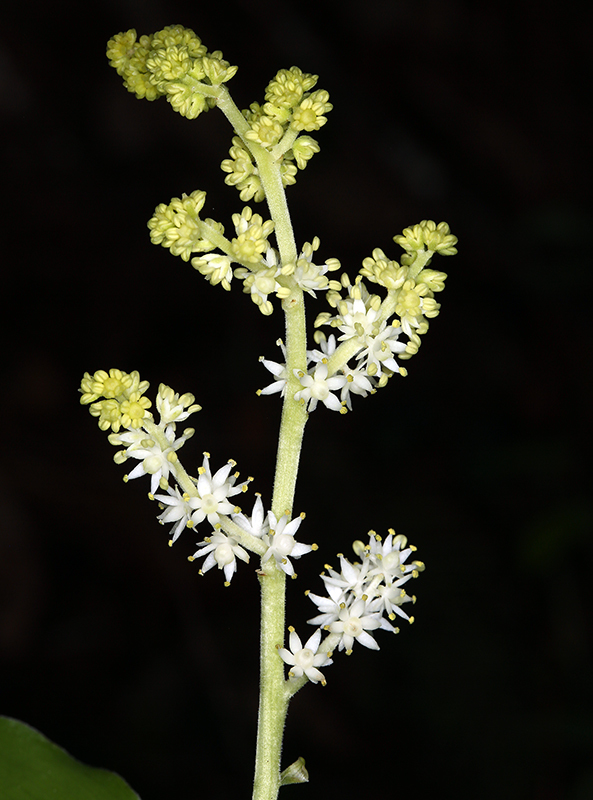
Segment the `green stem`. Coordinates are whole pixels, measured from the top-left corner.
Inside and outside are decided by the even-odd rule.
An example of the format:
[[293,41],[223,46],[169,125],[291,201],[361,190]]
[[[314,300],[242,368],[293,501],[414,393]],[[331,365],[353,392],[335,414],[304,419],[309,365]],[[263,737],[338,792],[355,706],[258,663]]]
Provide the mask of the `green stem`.
[[293,230],[287,203],[279,164],[268,151],[250,141],[248,145],[256,160],[260,179],[264,189],[271,216],[275,226],[275,234],[280,254],[282,265],[296,263],[297,253]]
[[225,85],[218,85],[215,92],[210,92],[210,94],[216,96],[216,101],[217,105],[225,115],[236,132],[243,139],[244,135],[250,128],[249,124],[232,99]]
[[[284,677],[284,665],[276,650],[284,643],[285,627],[285,573],[270,559],[264,566],[260,577],[261,591],[261,614],[260,699],[253,800],[276,800],[280,786],[280,760],[284,725],[290,696]],[[305,406],[294,400],[294,394],[301,388],[293,370],[306,370],[306,333],[303,291],[293,282],[290,296],[283,301],[286,326],[286,354],[288,379],[281,417],[272,506],[272,510],[278,520],[285,512],[290,517],[292,513],[300,453],[307,414]],[[248,145],[256,161],[273,222],[282,265],[296,262],[297,251],[279,166],[268,151],[250,142]]]
[[280,168],[281,155],[276,157],[262,146],[244,137],[250,129],[249,124],[232,99],[226,87],[221,85],[216,88],[216,99],[217,105],[225,115],[256,161],[259,175],[270,211],[271,217],[275,224],[275,232],[282,264],[295,263],[297,255],[296,246],[291,222],[285,195]]
[[272,150],[273,157],[277,160],[281,158],[281,156],[291,148],[298,136],[300,132],[293,128],[289,128],[284,135],[278,144],[275,145]]
[[340,369],[361,349],[361,345],[356,336],[341,343],[327,361],[328,373],[328,377],[332,376]]
[[[175,475],[175,479],[183,491],[191,496],[197,496],[198,492],[194,482],[183,467],[179,460],[175,459],[171,464],[171,469]],[[155,423],[152,419],[146,418],[143,422],[143,428],[159,445],[163,452],[172,447],[165,435],[163,428]]]
[[421,271],[430,261],[434,255],[434,251],[429,249],[417,251],[417,256],[409,270],[409,277],[415,279]]
[[200,236],[212,243],[227,255],[232,255],[232,248],[231,241],[225,237],[221,232],[209,224],[205,220],[197,219]]
[[[268,568],[269,560],[260,579],[261,589],[261,657],[260,702],[253,799],[258,800],[275,800],[280,786],[280,759],[283,729],[290,696],[284,678],[284,665],[277,652],[284,640],[285,626],[285,588],[286,576],[274,563],[273,568]],[[304,405],[294,400],[294,395],[301,385],[292,370],[306,368],[306,343],[304,301],[302,290],[295,288],[292,295],[283,303],[286,317],[286,344],[288,380],[281,418],[272,508],[277,520],[286,512],[291,517],[302,441],[307,415]]]
[[260,577],[261,593],[260,672],[260,691],[253,800],[276,800],[280,786],[280,760],[284,725],[290,696],[286,689],[284,677],[284,664],[278,654],[277,648],[283,645],[285,624],[284,620],[286,576],[271,558],[264,566]]
[[[284,641],[285,629],[285,597],[286,575],[271,558],[260,569],[261,605],[260,697],[253,800],[276,800],[280,786],[280,759],[284,725],[291,693],[284,678],[284,664],[277,651]],[[283,302],[286,324],[287,384],[281,419],[272,505],[272,510],[278,520],[284,514],[292,515],[299,460],[307,414],[305,405],[294,400],[294,394],[302,388],[293,371],[306,371],[306,343],[305,313],[303,292],[292,279],[284,283],[292,292]],[[273,222],[282,266],[296,263],[297,251],[280,168],[280,159],[261,146],[244,137],[250,127],[223,85],[216,91],[217,103],[255,160]]]

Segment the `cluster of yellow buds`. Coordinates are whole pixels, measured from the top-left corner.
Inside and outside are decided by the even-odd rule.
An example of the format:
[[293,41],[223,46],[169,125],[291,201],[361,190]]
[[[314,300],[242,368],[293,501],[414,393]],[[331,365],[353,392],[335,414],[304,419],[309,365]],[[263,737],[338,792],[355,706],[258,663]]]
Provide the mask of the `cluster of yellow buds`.
[[[264,104],[252,103],[249,109],[242,112],[250,127],[244,134],[244,139],[269,151],[280,165],[281,176],[284,186],[295,184],[297,169],[304,169],[311,157],[320,150],[318,143],[311,136],[298,134],[319,130],[327,121],[326,114],[333,108],[326,90],[309,91],[316,85],[319,76],[301,72],[299,68],[293,67],[279,71],[266,88]],[[227,174],[225,180],[227,184],[237,186],[242,200],[262,201],[265,195],[259,177],[258,169],[250,150],[237,135],[232,141],[232,146],[229,152],[230,158],[223,161],[221,167]]]
[[164,95],[175,110],[185,117],[192,119],[216,104],[217,86],[231,79],[238,69],[224,60],[220,51],[209,52],[192,30],[178,25],[168,26],[152,35],[143,35],[138,39],[134,29],[118,34],[108,41],[107,54],[110,63],[123,78],[125,87],[139,98],[154,100]]
[[[376,315],[374,325],[381,325],[393,315],[397,318],[391,322],[392,327],[398,327],[408,338],[405,348],[399,355],[399,359],[408,359],[418,351],[421,343],[420,336],[427,332],[429,325],[428,320],[439,315],[440,305],[434,298],[435,293],[443,290],[446,277],[445,273],[428,268],[434,254],[453,255],[457,252],[455,246],[457,239],[444,221],[438,224],[431,220],[424,220],[419,224],[405,229],[402,234],[394,237],[394,241],[406,251],[399,263],[388,258],[379,247],[373,251],[372,256],[364,259],[353,289],[347,276],[343,276],[342,285],[348,290],[351,297],[365,297],[364,305],[366,314],[373,307]],[[339,311],[334,317],[329,311],[319,314],[315,323],[316,327],[326,324],[339,328],[343,327],[346,305],[340,292],[332,290],[327,295],[328,303]],[[376,295],[369,295],[364,286],[363,278],[386,289],[387,297],[382,300]]]
[[[230,158],[222,161],[221,168],[226,173],[225,182],[237,188],[240,194],[240,199],[245,202],[252,199],[256,202],[264,201],[265,193],[257,166],[249,150],[244,144],[239,136],[233,136],[232,141],[232,146],[229,151]],[[283,186],[293,185],[296,181],[297,166],[289,160],[288,155],[281,160],[280,169]]]
[[172,198],[169,204],[160,203],[157,207],[153,216],[148,223],[151,240],[154,244],[159,244],[171,250],[172,254],[180,256],[184,261],[188,261],[192,253],[210,251],[218,245],[218,241],[213,243],[208,237],[219,238],[224,232],[224,227],[220,224],[211,219],[201,220],[199,214],[204,204],[206,197],[206,192],[196,190],[189,195],[183,194],[181,198]]
[[99,427],[104,431],[110,429],[117,434],[121,427],[136,429],[141,427],[145,418],[151,418],[149,410],[152,402],[143,394],[149,387],[149,383],[141,380],[137,371],[128,374],[117,369],[111,369],[108,373],[102,369],[93,374],[85,373],[81,383],[81,404],[90,404],[89,410],[91,415],[98,418]]
[[[135,29],[118,34],[108,42],[107,55],[110,63],[124,79],[125,86],[138,97],[152,100],[165,95],[174,108],[191,119],[217,104],[235,128],[229,157],[221,163],[226,183],[237,187],[242,200],[262,201],[268,193],[295,182],[295,176],[321,148],[309,134],[325,125],[331,107],[328,91],[314,89],[319,76],[303,72],[297,67],[279,70],[265,89],[263,104],[255,103],[242,112],[235,106],[224,84],[236,73],[217,50],[211,54],[191,29],[177,25],[166,27],[149,36],[137,37]],[[199,217],[206,200],[205,192],[197,190],[158,205],[148,225],[152,242],[163,246],[193,265],[209,282],[229,290],[234,276],[243,282],[243,288],[264,315],[272,314],[273,306],[268,296],[273,293],[282,301],[290,295],[290,287],[296,285],[314,296],[316,290],[326,290],[332,284],[325,274],[340,267],[336,258],[319,265],[312,263],[313,252],[320,246],[318,237],[288,258],[281,256],[282,247],[275,249],[268,239],[277,226],[272,220],[265,221],[248,207],[233,216],[236,238],[226,239],[222,223]],[[286,215],[284,202],[276,198],[276,211]],[[286,240],[288,219],[283,219]]]
[[[199,190],[179,198],[173,198],[169,204],[159,204],[148,224],[152,242],[164,246],[187,262],[193,253],[204,253],[199,257],[191,258],[192,266],[198,271],[213,285],[221,284],[225,290],[230,290],[233,276],[244,282],[244,292],[249,293],[264,315],[272,313],[272,305],[266,296],[274,291],[282,298],[287,292],[275,279],[281,275],[276,252],[269,243],[268,238],[274,230],[273,222],[253,213],[251,207],[245,206],[241,213],[232,216],[237,236],[231,240],[225,238],[223,225],[211,219],[200,220],[199,213],[204,204],[206,194]],[[222,250],[224,254],[207,252],[216,248]],[[233,263],[238,266],[233,270]]]
[[[224,225],[211,219],[202,220],[199,215],[207,197],[205,192],[197,190],[180,198],[173,198],[169,204],[159,204],[148,224],[152,243],[164,246],[187,262],[191,258],[191,265],[213,285],[220,284],[226,291],[230,290],[233,277],[243,282],[243,288],[264,315],[272,314],[273,306],[267,295],[274,294],[281,300],[290,294],[285,282],[289,278],[304,290],[315,296],[315,290],[339,287],[339,283],[330,281],[325,274],[340,268],[340,262],[334,258],[327,259],[322,265],[313,264],[312,259],[321,242],[315,236],[312,243],[305,243],[295,262],[281,266],[277,251],[269,244],[269,238],[274,230],[274,223],[254,213],[248,205],[239,213],[231,215],[237,236],[230,240],[224,236]],[[222,254],[209,252],[216,248],[222,249]],[[201,253],[196,257],[190,257],[195,253]]]

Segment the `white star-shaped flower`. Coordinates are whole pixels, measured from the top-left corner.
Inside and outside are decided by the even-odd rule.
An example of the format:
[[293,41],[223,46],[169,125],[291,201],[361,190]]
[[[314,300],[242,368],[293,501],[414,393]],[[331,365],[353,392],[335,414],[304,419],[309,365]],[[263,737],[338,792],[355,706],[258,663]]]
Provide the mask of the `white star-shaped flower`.
[[407,595],[406,591],[400,586],[413,576],[410,575],[390,585],[379,585],[376,590],[378,595],[369,605],[369,609],[373,611],[385,611],[391,620],[395,619],[396,615],[405,619],[410,623],[414,621],[414,617],[411,617],[403,611],[400,607],[403,603],[414,602],[416,597]]
[[162,449],[160,444],[146,435],[140,445],[129,449],[128,456],[137,459],[142,459],[140,463],[124,478],[127,482],[147,474],[151,476],[150,496],[153,496],[157,488],[166,489],[168,485],[168,480],[175,457],[175,451],[181,447],[188,437],[183,436],[176,440],[173,425],[165,427],[164,435],[171,446]]
[[325,583],[329,597],[322,596],[309,592],[307,594],[310,600],[315,603],[321,613],[315,617],[306,621],[310,624],[318,625],[323,627],[338,619],[339,614],[344,604],[346,594],[339,586],[333,585],[329,585]]
[[307,351],[307,357],[308,361],[316,363],[329,358],[336,351],[336,340],[334,334],[331,334],[327,339],[323,338],[319,343],[319,349]]
[[294,370],[294,373],[304,388],[295,393],[294,399],[308,404],[308,411],[312,412],[320,401],[328,408],[335,411],[346,412],[344,406],[332,392],[342,388],[348,379],[343,375],[335,375],[329,378],[327,363],[322,361],[316,364],[312,372],[304,373],[300,370]]
[[341,393],[341,400],[346,403],[347,409],[352,410],[351,394],[356,394],[365,397],[374,391],[374,386],[365,369],[359,366],[352,369],[346,365],[343,369],[346,378],[346,382],[342,388]]
[[353,645],[355,640],[369,649],[379,650],[379,646],[368,631],[381,627],[380,613],[367,613],[367,602],[362,598],[357,600],[349,607],[345,607],[340,611],[338,619],[326,627],[330,632],[341,635],[338,647],[339,650],[346,649],[347,655],[351,654]]
[[198,496],[189,498],[188,502],[192,509],[191,520],[194,525],[198,525],[206,518],[213,527],[220,523],[220,514],[227,516],[234,512],[238,513],[239,509],[233,503],[229,502],[228,498],[246,490],[250,479],[236,486],[234,485],[239,473],[229,476],[230,471],[237,463],[231,460],[212,476],[209,464],[209,454],[205,453],[203,465],[199,470],[197,485]]
[[362,298],[349,298],[343,301],[347,308],[347,313],[338,315],[338,329],[344,333],[339,337],[339,341],[345,341],[352,338],[357,338],[361,345],[366,344],[367,337],[374,336],[377,332],[378,325],[377,321],[380,316],[380,312],[371,307],[367,308]]
[[233,539],[220,531],[216,531],[203,541],[197,544],[199,550],[188,560],[192,561],[199,557],[207,555],[199,574],[203,574],[216,565],[225,572],[225,585],[229,585],[233,575],[237,568],[236,556],[248,564],[250,555]]
[[258,391],[258,395],[262,394],[266,395],[280,392],[283,398],[286,388],[288,376],[286,364],[286,348],[282,340],[278,339],[276,343],[281,349],[284,356],[285,362],[281,363],[271,361],[262,356],[258,359],[265,367],[276,379],[273,383]]
[[303,647],[300,638],[291,626],[289,640],[290,650],[279,647],[278,652],[283,661],[291,666],[288,675],[297,678],[304,674],[312,683],[320,682],[325,685],[326,681],[323,675],[317,668],[333,664],[327,653],[317,653],[321,639],[321,629],[317,630],[307,641]]
[[375,535],[370,536],[369,545],[366,555],[370,569],[369,575],[382,575],[387,584],[400,579],[405,575],[413,576],[414,571],[420,571],[423,567],[422,562],[414,561],[408,564],[405,563],[410,555],[417,550],[413,545],[407,546],[407,538],[403,535],[396,535],[391,528],[389,534],[384,540]]
[[295,575],[293,566],[288,557],[299,558],[317,547],[296,542],[294,536],[304,518],[304,514],[290,521],[285,513],[278,521],[273,513],[269,510],[268,515],[270,530],[269,534],[263,535],[262,539],[268,547],[262,558],[262,567],[272,556],[280,568],[289,576]]
[[182,494],[177,486],[167,488],[168,495],[156,495],[155,498],[159,503],[166,507],[158,517],[160,524],[175,523],[171,531],[171,535],[170,546],[176,541],[190,520],[192,509],[188,502],[189,498],[187,494]]
[[328,591],[331,586],[335,586],[345,593],[351,593],[356,597],[360,597],[367,591],[367,587],[366,583],[369,566],[369,562],[365,560],[362,564],[358,563],[352,564],[341,554],[340,559],[341,572],[339,573],[330,568],[329,575],[321,575]]
[[367,347],[356,355],[356,359],[363,362],[365,367],[372,363],[376,368],[376,376],[382,376],[383,367],[396,373],[400,373],[400,367],[393,355],[395,353],[405,352],[406,346],[403,342],[398,341],[398,336],[401,331],[401,327],[385,326],[384,322],[381,331],[374,337],[367,337],[366,342]]

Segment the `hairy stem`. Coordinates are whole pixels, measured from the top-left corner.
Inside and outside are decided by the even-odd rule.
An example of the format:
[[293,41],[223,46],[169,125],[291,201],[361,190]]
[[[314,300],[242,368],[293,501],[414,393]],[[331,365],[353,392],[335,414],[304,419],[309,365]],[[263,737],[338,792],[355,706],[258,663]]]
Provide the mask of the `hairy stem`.
[[[257,800],[275,800],[280,786],[280,760],[284,725],[290,696],[284,677],[284,665],[276,650],[284,643],[285,621],[285,598],[286,576],[271,559],[263,567],[260,575],[261,593],[261,616],[260,699],[253,798]],[[272,504],[272,510],[278,520],[286,512],[290,517],[292,513],[300,453],[307,414],[304,405],[294,400],[294,394],[301,386],[293,371],[297,369],[306,370],[306,337],[304,299],[302,290],[293,282],[290,296],[283,301],[286,325],[286,350],[288,381],[282,409]],[[296,262],[297,252],[279,165],[265,149],[249,143],[250,149],[255,158],[273,222],[282,265]]]
[[[284,643],[286,575],[271,558],[260,569],[261,600],[260,695],[253,800],[276,800],[280,786],[280,759],[285,718],[291,694],[284,678],[284,664],[277,651]],[[291,517],[303,436],[307,415],[305,405],[294,400],[294,395],[301,387],[294,370],[306,371],[306,342],[305,313],[303,291],[289,278],[284,284],[292,291],[283,301],[286,325],[286,351],[288,379],[281,417],[272,506],[272,510],[278,520],[285,513]],[[245,138],[249,125],[231,98],[225,87],[217,87],[217,103],[255,160],[272,219],[282,266],[296,263],[297,251],[281,173],[281,155],[274,155],[263,147]]]

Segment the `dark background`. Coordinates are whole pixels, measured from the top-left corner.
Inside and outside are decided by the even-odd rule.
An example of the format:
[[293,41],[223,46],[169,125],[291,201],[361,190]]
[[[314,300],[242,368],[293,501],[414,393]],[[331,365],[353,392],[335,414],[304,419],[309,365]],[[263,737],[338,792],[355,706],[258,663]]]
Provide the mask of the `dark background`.
[[[298,244],[319,235],[322,259],[337,256],[351,276],[375,246],[398,258],[391,236],[424,218],[447,221],[459,239],[459,255],[433,264],[449,273],[441,310],[405,380],[396,379],[345,417],[318,409],[306,431],[296,509],[308,512],[301,536],[321,549],[299,563],[300,582],[289,583],[288,621],[303,633],[314,608],[301,592],[320,591],[319,570],[370,528],[408,534],[428,568],[414,586],[416,623],[396,637],[382,636],[380,654],[359,648],[327,670],[328,687],[308,686],[293,701],[286,732],[284,766],[303,754],[312,777],[309,786],[283,789],[288,797],[368,796],[530,800],[586,800],[593,795],[592,613],[592,510],[589,474],[591,393],[590,276],[591,8],[572,18],[560,3],[462,1],[271,3],[114,2],[78,4],[60,2],[16,4],[4,16],[0,43],[4,301],[0,563],[0,712],[29,722],[85,762],[119,771],[145,800],[250,797],[257,707],[258,587],[250,564],[224,589],[217,571],[201,578],[187,560],[199,539],[188,530],[171,550],[142,480],[125,485],[107,439],[77,400],[82,373],[117,367],[196,395],[204,410],[193,419],[197,432],[181,454],[191,472],[208,449],[215,469],[232,457],[269,504],[280,402],[254,393],[270,379],[257,357],[277,358],[282,314],[264,319],[236,285],[230,294],[209,286],[189,265],[150,244],[146,223],[157,204],[198,188],[208,190],[206,213],[227,225],[243,204],[217,168],[230,146],[230,128],[216,110],[191,122],[173,113],[167,102],[140,102],[125,90],[104,57],[107,38],[131,27],[147,34],[174,22],[186,25],[241,69],[229,86],[240,108],[261,97],[277,69],[295,64],[316,75],[335,106],[318,137],[322,150],[287,191]],[[308,315],[327,308],[322,297]]]

